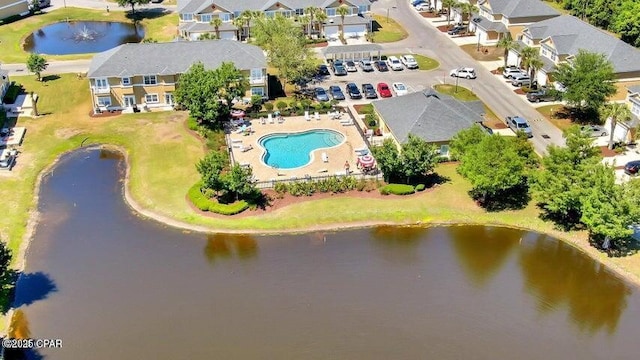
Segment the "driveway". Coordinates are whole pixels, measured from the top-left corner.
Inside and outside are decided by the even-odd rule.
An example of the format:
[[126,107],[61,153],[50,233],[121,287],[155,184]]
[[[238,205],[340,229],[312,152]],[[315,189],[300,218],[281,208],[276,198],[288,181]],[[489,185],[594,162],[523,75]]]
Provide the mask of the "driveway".
[[544,118],[524,99],[515,94],[497,77],[462,50],[444,33],[440,32],[416,11],[405,0],[382,0],[372,3],[372,11],[383,15],[390,9],[390,16],[400,22],[409,33],[408,38],[396,43],[382,44],[385,53],[415,53],[424,55],[438,60],[441,65],[440,69],[422,73],[419,82],[425,86],[443,82],[452,83],[452,79],[447,76],[448,70],[462,66],[468,66],[475,67],[478,75],[477,80],[466,80],[460,79],[459,84],[469,88],[475,93],[495,112],[497,116],[503,118],[509,115],[519,115],[529,120],[534,134],[531,142],[538,153],[542,154],[546,153],[546,147],[551,144],[562,145],[564,141],[561,131]]

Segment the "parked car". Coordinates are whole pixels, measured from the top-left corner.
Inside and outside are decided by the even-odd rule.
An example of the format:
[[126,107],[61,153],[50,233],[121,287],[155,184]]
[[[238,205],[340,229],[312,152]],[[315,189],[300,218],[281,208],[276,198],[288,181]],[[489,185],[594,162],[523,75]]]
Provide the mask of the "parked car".
[[335,63],[333,67],[334,71],[334,75],[339,76],[346,76],[347,74],[347,72],[344,66],[342,65],[335,65]]
[[526,94],[527,101],[534,102],[555,101],[559,98],[556,92],[548,90],[543,88],[536,91],[533,91]]
[[0,169],[5,170],[11,170],[15,164],[16,158],[16,156],[12,154],[8,154],[4,159],[0,160]]
[[640,160],[635,160],[629,162],[625,164],[624,168],[624,172],[629,175],[637,175],[640,170]]
[[585,126],[581,126],[581,130],[586,133],[592,137],[603,137],[608,135],[608,133],[606,129],[602,126],[598,125],[583,125]]
[[314,89],[315,93],[315,99],[320,102],[325,102],[330,100],[328,95],[324,88],[320,87],[317,87]]
[[419,4],[414,6],[416,10],[421,12],[425,11],[429,11],[430,10],[430,6],[428,3],[422,2],[424,3],[419,3]]
[[328,67],[324,64],[322,64],[318,66],[317,70],[317,74],[321,76],[329,76],[330,74]]
[[451,70],[450,72],[450,76],[454,77],[470,79],[474,79],[477,77],[474,68],[466,67],[462,67],[460,68]]
[[357,72],[357,68],[355,62],[351,61],[346,61],[345,66],[347,72]]
[[411,55],[402,55],[400,59],[403,65],[408,69],[416,69],[418,68],[418,64],[414,57]]
[[387,65],[384,61],[379,60],[374,62],[374,66],[378,71],[383,72],[389,71],[389,69]]
[[396,82],[392,84],[393,91],[395,92],[396,96],[400,96],[405,95],[408,93],[408,89],[404,83],[398,82]]
[[372,61],[368,60],[361,60],[359,63],[359,65],[362,71],[365,72],[369,72],[374,71],[373,65]]
[[461,33],[466,31],[467,27],[462,25],[456,25],[447,32],[447,34],[452,35],[457,35]]
[[527,136],[529,138],[533,137],[532,131],[527,121],[523,118],[519,116],[508,116],[506,119],[507,124],[514,132],[523,131]]
[[336,85],[333,85],[329,87],[329,93],[334,100],[345,100],[345,96],[340,87]]
[[361,99],[362,95],[359,90],[356,84],[354,83],[348,83],[345,88],[345,91],[351,99]]
[[519,68],[515,67],[509,67],[505,68],[502,74],[503,77],[509,79],[510,79],[517,76],[527,75],[525,71]]
[[411,4],[414,8],[415,7],[422,4],[425,4],[429,1],[425,0],[411,0]]
[[395,56],[389,56],[387,60],[387,66],[391,69],[395,71],[399,71],[404,69],[404,68],[401,61]]
[[511,82],[512,86],[518,87],[525,86],[530,87],[532,84],[532,82],[529,76],[530,75],[520,75],[522,76],[513,77],[512,81]]
[[369,83],[364,83],[366,84],[362,84],[362,92],[367,99],[374,99],[378,98],[378,96],[375,89],[373,85]]
[[388,97],[392,97],[392,93],[389,87],[386,83],[378,83],[377,86],[377,92],[379,93],[380,97],[386,98]]

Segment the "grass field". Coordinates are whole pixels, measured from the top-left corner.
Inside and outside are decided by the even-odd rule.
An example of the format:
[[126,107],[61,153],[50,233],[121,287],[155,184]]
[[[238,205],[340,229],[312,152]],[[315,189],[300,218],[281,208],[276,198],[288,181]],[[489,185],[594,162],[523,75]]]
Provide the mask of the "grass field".
[[[416,54],[411,54],[415,59],[418,64],[419,68],[419,70],[424,70],[426,71],[436,69],[440,66],[439,62],[434,59],[422,55]],[[386,56],[395,56],[399,58],[401,56],[405,54],[390,54]]]
[[[0,61],[6,63],[14,63],[25,62],[29,54],[23,50],[22,45],[25,38],[33,32],[42,27],[49,24],[63,21],[80,20],[111,21],[130,22],[124,11],[111,11],[93,10],[74,8],[69,7],[25,18],[18,21],[0,26]],[[159,41],[169,41],[176,37],[178,19],[175,14],[153,14],[142,20],[141,24],[145,27],[145,37],[155,39]],[[45,55],[48,61],[91,58],[93,54],[79,54],[77,55],[63,55],[53,56]]]
[[408,37],[408,34],[401,25],[392,18],[376,14],[373,14],[373,43],[387,43],[399,41]]

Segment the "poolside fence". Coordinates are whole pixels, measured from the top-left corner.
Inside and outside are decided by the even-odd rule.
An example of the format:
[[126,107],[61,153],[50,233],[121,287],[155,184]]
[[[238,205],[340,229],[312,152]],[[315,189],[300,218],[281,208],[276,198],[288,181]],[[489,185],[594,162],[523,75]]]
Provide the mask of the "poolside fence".
[[358,180],[383,180],[383,177],[381,171],[376,174],[353,173],[345,174],[344,172],[340,172],[340,174],[330,174],[318,176],[312,176],[308,175],[304,177],[275,178],[265,181],[258,181],[254,182],[254,186],[259,189],[267,189],[274,188],[276,184],[281,183],[285,183],[287,184],[297,182],[311,182],[323,180],[335,177],[339,178],[342,177],[352,177]]

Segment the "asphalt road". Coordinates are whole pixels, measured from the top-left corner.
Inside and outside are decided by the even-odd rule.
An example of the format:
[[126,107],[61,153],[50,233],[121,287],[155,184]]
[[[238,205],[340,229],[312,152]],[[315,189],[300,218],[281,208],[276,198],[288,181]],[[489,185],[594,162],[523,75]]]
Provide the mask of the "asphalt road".
[[520,115],[530,121],[534,136],[531,141],[537,152],[541,154],[546,153],[546,147],[551,144],[563,145],[564,141],[561,131],[545,119],[525,100],[513,93],[513,89],[504,85],[500,77],[493,75],[450,40],[447,35],[441,32],[428,23],[412,8],[407,0],[382,0],[372,3],[372,11],[386,16],[388,8],[390,16],[402,24],[409,34],[408,38],[396,43],[382,44],[387,53],[395,52],[400,53],[408,52],[424,55],[440,61],[440,69],[428,72],[421,72],[418,79],[407,84],[415,88],[423,83],[424,87],[444,82],[451,83],[455,80],[447,76],[450,70],[462,66],[470,66],[476,69],[479,78],[472,80],[460,79],[459,84],[469,88],[475,93],[501,118],[511,115]]

